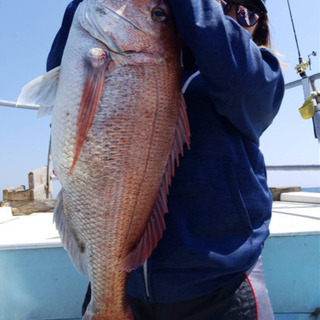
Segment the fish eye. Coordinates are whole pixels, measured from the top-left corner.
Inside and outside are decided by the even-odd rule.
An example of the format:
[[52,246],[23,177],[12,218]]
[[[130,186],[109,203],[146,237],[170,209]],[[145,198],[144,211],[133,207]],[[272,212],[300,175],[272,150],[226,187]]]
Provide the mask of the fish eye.
[[153,20],[162,22],[166,20],[167,19],[167,15],[165,11],[161,8],[157,7],[155,8],[153,8],[151,12],[152,18]]

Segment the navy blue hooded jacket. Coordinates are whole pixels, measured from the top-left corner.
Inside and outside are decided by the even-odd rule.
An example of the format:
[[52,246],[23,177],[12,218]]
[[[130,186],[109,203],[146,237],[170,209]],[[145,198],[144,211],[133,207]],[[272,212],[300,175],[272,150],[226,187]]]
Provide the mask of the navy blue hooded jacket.
[[[144,267],[130,273],[128,287],[128,294],[141,299],[147,299],[151,302],[171,302],[194,298],[205,294],[241,275],[255,263],[261,253],[264,242],[269,234],[269,224],[271,216],[272,198],[267,185],[266,170],[263,156],[259,149],[259,137],[271,123],[278,111],[284,94],[284,83],[278,60],[268,49],[257,47],[251,38],[250,34],[231,18],[224,16],[220,6],[215,0],[170,0],[177,27],[182,39],[190,48],[195,58],[199,73],[194,69],[184,69],[184,81],[194,76],[186,90],[185,95],[191,130],[191,149],[186,150],[172,183],[168,200],[169,212],[166,216],[166,229],[162,238]],[[54,57],[61,57],[64,44],[55,40],[48,62],[49,69],[55,66]],[[66,32],[68,23],[65,21],[59,33]],[[74,10],[75,0],[69,9]]]

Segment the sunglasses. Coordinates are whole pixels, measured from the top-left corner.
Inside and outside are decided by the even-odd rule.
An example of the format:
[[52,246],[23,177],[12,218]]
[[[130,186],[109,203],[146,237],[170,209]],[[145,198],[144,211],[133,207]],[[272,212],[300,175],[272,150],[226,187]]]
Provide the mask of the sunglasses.
[[240,3],[232,1],[226,0],[218,0],[222,7],[223,11],[225,15],[228,14],[232,7],[233,6],[237,7],[236,8],[236,18],[238,23],[243,27],[251,27],[255,25],[258,21],[264,14],[260,9],[252,5],[245,3]]

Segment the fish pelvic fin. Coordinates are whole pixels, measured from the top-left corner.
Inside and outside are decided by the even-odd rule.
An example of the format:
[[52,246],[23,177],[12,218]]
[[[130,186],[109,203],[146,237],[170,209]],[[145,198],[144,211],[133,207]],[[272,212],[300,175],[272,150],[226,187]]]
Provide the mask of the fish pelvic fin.
[[63,204],[63,188],[59,193],[57,197],[57,201],[55,206],[53,219],[57,230],[59,231],[60,237],[64,247],[67,251],[74,265],[79,272],[85,275],[88,275],[87,265],[86,261],[85,252],[85,245],[80,242],[68,220],[65,216],[65,212]]
[[29,105],[37,105],[40,107],[38,113],[38,117],[46,116],[47,115],[51,115],[57,91],[60,72],[60,67],[57,67],[42,75],[31,81],[23,87],[17,101],[17,105],[22,105],[26,104]]
[[184,143],[190,149],[190,129],[186,109],[186,105],[182,93],[181,94],[181,103],[178,120],[171,152],[167,164],[157,199],[156,200],[154,208],[146,227],[145,231],[136,247],[132,250],[118,267],[119,270],[129,272],[136,269],[144,264],[144,262],[148,259],[162,237],[165,229],[165,222],[164,217],[167,212],[168,214],[167,200],[167,196],[169,193],[169,188],[171,184],[171,180],[175,173],[175,166],[179,166],[179,156],[184,154]]
[[99,48],[94,48],[89,51],[86,60],[87,74],[83,90],[79,109],[77,117],[77,129],[74,147],[74,157],[72,165],[68,174],[72,174],[84,143],[88,132],[91,127],[101,98],[104,90],[106,74],[111,59],[105,51]]

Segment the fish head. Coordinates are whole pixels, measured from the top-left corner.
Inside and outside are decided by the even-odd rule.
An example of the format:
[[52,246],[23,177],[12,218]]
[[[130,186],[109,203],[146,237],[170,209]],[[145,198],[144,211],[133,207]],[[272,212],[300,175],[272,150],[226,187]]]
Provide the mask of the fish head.
[[168,59],[171,55],[179,56],[179,39],[175,27],[172,14],[166,0],[88,0],[83,2],[83,5],[78,16],[81,25],[90,35],[103,43],[112,54],[120,54],[123,56],[133,56],[141,62],[151,62],[149,61]]

